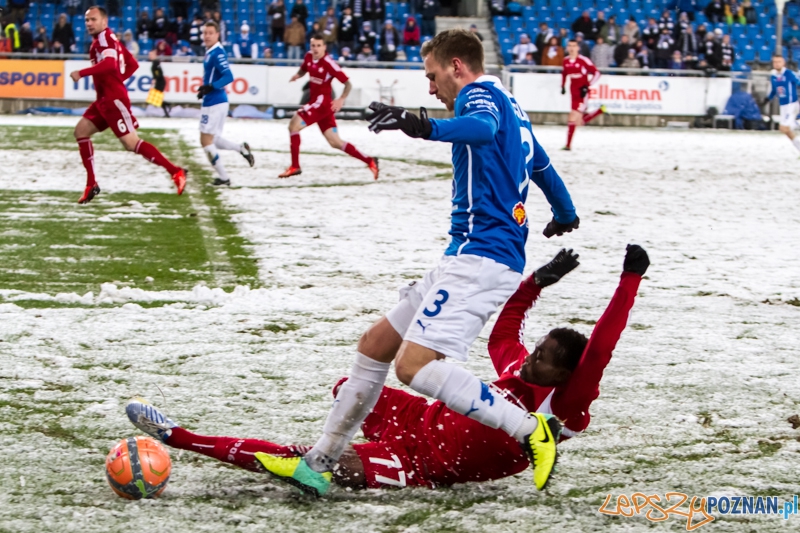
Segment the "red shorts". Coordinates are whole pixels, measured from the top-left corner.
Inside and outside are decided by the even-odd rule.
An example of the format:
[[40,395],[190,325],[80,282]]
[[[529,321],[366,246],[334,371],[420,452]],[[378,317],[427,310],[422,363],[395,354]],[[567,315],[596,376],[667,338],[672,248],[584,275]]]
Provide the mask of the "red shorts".
[[118,99],[103,99],[93,102],[83,115],[83,117],[92,122],[99,131],[103,131],[110,127],[117,138],[119,138],[138,129],[139,125],[137,120],[133,115],[130,109],[130,102]]
[[587,105],[588,95],[585,97],[581,97],[579,93],[571,93],[571,110],[576,111],[582,112],[582,113],[586,111]]
[[320,96],[315,102],[306,104],[297,112],[303,121],[305,126],[310,126],[316,123],[322,133],[326,132],[329,129],[338,127],[330,105],[331,103]]

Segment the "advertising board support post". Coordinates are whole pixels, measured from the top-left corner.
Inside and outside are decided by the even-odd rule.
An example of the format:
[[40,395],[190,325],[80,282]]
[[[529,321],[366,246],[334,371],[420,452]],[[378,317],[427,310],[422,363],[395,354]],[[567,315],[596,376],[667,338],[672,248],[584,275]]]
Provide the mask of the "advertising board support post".
[[[775,0],[776,10],[777,10],[776,33],[776,47],[773,53],[783,55],[782,33],[783,21],[783,16],[786,0]],[[779,108],[778,110],[779,102],[774,98],[770,103],[768,111],[770,116],[770,129],[774,129],[774,124],[773,117],[779,113]],[[788,63],[789,58],[786,58]]]

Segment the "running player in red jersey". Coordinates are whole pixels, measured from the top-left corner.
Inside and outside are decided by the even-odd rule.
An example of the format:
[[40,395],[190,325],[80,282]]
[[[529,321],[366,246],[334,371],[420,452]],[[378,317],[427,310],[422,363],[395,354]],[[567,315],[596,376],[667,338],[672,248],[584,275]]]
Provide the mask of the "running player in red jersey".
[[[321,131],[331,147],[341,150],[368,165],[377,181],[379,174],[378,159],[364,155],[353,145],[344,141],[339,137],[337,125],[334,114],[340,110],[351,90],[352,86],[347,77],[336,62],[326,52],[326,46],[322,34],[314,34],[310,41],[310,52],[307,53],[299,70],[289,81],[294,82],[308,73],[310,77],[310,101],[293,115],[289,125],[291,152],[292,161],[291,166],[278,176],[284,178],[301,174],[299,159],[300,147],[300,130],[317,123]],[[342,94],[338,99],[331,99],[333,78],[345,84]]]
[[139,126],[131,111],[128,93],[124,81],[131,77],[138,67],[137,61],[119,41],[108,27],[108,17],[104,7],[92,6],[85,13],[86,30],[94,38],[90,48],[91,67],[70,73],[71,78],[75,83],[85,76],[92,76],[97,98],[86,111],[76,126],[74,132],[87,175],[87,185],[79,203],[84,204],[92,200],[100,191],[95,178],[91,136],[108,128],[112,130],[125,148],[166,169],[172,177],[180,195],[183,191],[186,179],[185,171],[171,163],[156,147],[138,137],[136,130]]
[[580,54],[578,42],[570,39],[567,46],[568,56],[563,61],[561,93],[565,94],[566,79],[570,78],[571,108],[568,120],[568,130],[567,143],[563,150],[571,150],[571,143],[576,127],[587,124],[593,119],[607,110],[603,106],[591,113],[586,113],[588,96],[590,86],[596,84],[602,76],[590,59]]
[[[560,439],[570,438],[585,430],[590,421],[589,407],[598,396],[602,374],[625,327],[641,280],[649,265],[649,257],[640,246],[628,244],[620,282],[610,303],[595,327],[590,339],[571,329],[561,328],[552,330],[537,342],[530,353],[521,340],[526,314],[537,300],[542,288],[550,285],[578,266],[578,256],[564,250],[523,282],[507,302],[491,333],[488,349],[499,378],[491,384],[494,389],[527,410],[554,414],[566,423]],[[529,461],[518,442],[501,429],[495,429],[450,410],[440,400],[428,405],[427,398],[384,386],[380,400],[361,426],[368,443],[354,445],[341,458],[333,473],[333,480],[342,487],[363,488],[426,486],[432,488],[457,483],[486,481],[514,475],[526,469]],[[256,455],[261,452],[284,457],[304,455],[312,446],[285,446],[262,440],[197,435],[178,426],[155,408],[140,399],[129,401],[126,410],[129,419],[140,429],[172,447],[196,452],[256,472],[264,472]],[[335,397],[339,387],[347,378],[342,378],[333,390]]]

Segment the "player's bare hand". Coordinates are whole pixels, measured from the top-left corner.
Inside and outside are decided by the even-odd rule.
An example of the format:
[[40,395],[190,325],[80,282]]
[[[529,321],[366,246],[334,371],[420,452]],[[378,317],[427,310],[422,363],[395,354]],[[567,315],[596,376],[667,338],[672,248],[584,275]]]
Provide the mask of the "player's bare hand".
[[344,104],[344,99],[340,98],[336,98],[338,99],[333,100],[331,106],[334,113],[335,113],[339,112],[342,108]]
[[80,72],[76,70],[70,73],[70,77],[74,82],[78,82],[81,78]]
[[289,82],[293,82],[299,79],[300,79],[301,76],[300,75],[296,73],[290,78]]

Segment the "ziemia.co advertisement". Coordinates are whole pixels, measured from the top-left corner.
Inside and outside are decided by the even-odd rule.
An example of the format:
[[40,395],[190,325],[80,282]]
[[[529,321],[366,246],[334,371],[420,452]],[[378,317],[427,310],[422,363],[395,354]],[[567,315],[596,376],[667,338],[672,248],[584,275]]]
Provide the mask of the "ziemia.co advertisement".
[[0,98],[28,98],[61,99],[64,95],[64,61],[38,60],[0,60]]
[[[203,63],[195,63],[163,62],[162,66],[166,82],[164,100],[170,103],[198,103],[196,96],[197,89],[202,85]],[[267,68],[256,65],[232,64],[231,68],[235,81],[227,87],[229,102],[236,104],[267,104]],[[97,97],[90,77],[83,78],[75,84],[68,76],[70,72],[91,66],[90,61],[65,61],[64,70],[67,80],[64,85],[63,96],[66,100],[92,101]],[[150,62],[141,62],[136,72],[126,83],[132,104],[145,102],[148,92],[153,85]]]

